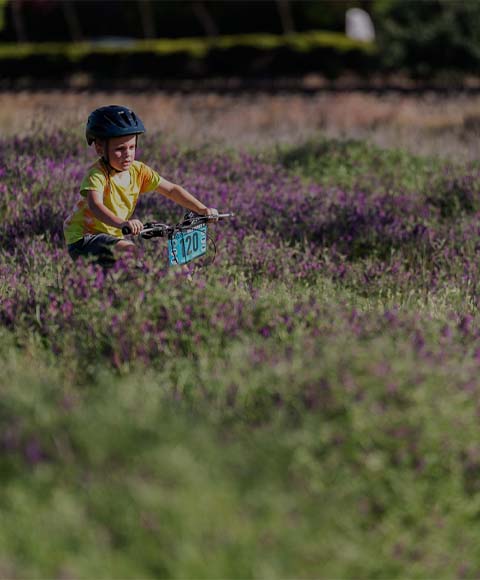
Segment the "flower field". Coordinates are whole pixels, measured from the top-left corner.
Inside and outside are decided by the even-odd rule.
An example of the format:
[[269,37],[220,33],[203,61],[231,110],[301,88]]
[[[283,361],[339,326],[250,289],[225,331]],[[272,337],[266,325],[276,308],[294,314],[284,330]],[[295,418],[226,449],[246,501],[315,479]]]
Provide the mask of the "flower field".
[[[80,179],[92,159],[77,132],[43,130],[0,140],[0,274],[0,355],[3,370],[0,385],[0,465],[2,477],[0,543],[0,577],[244,578],[475,577],[480,573],[480,553],[477,528],[480,515],[480,352],[478,255],[480,226],[480,166],[477,162],[418,156],[401,149],[384,150],[364,141],[320,138],[260,150],[174,145],[152,131],[142,141],[138,157],[212,206],[236,214],[232,220],[213,226],[218,252],[213,266],[195,272],[192,283],[168,265],[164,240],[144,241],[141,250],[144,272],[122,261],[107,275],[94,264],[72,264],[64,248],[61,224],[75,202]],[[183,211],[158,195],[144,196],[136,213],[141,220],[178,221]]]

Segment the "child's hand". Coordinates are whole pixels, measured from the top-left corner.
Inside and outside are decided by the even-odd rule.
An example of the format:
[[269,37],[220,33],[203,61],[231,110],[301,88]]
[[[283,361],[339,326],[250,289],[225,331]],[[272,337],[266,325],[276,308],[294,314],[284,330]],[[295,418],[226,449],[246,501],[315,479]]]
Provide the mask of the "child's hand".
[[136,219],[132,219],[124,222],[121,224],[120,228],[123,232],[124,228],[128,229],[131,235],[137,235],[141,232],[143,228],[143,224],[140,220]]
[[[213,217],[218,216],[219,211],[215,208],[205,208],[204,213],[204,215],[213,216]],[[213,221],[218,221],[218,219],[217,219]]]

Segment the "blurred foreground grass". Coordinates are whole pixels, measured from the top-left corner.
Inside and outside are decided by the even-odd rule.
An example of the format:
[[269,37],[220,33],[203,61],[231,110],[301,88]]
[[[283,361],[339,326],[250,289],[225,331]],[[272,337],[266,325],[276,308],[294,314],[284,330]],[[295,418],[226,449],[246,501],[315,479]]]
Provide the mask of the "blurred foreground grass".
[[478,500],[478,364],[459,329],[446,350],[436,345],[443,324],[420,315],[413,325],[424,333],[428,356],[418,350],[413,331],[381,328],[376,313],[359,322],[365,330],[360,337],[353,335],[333,295],[321,299],[325,309],[324,330],[317,340],[299,327],[289,336],[274,332],[268,341],[248,335],[231,341],[219,352],[206,345],[183,357],[178,353],[159,370],[139,369],[118,374],[99,363],[95,378],[77,386],[71,378],[71,362],[56,359],[33,340],[20,351],[6,332],[1,339],[2,492],[1,496],[0,569],[3,577],[141,577],[194,578],[376,577],[475,576],[480,560],[477,538]]
[[[90,379],[76,383],[71,360],[54,357],[33,336],[20,351],[8,333],[1,336],[2,520],[0,535],[1,570],[4,577],[165,577],[169,578],[404,577],[475,575],[480,558],[477,544],[479,405],[475,341],[453,326],[448,345],[438,345],[445,320],[404,312],[400,329],[390,324],[381,309],[359,316],[360,335],[355,334],[345,309],[351,298],[325,284],[309,295],[323,305],[316,339],[299,322],[291,334],[280,327],[264,340],[255,333],[232,339],[218,351],[214,337],[182,357],[179,350],[158,369],[139,368],[116,373],[97,360]],[[287,306],[292,297],[289,290],[279,287],[270,314]],[[248,309],[267,311],[271,287]],[[421,333],[426,343],[420,350],[416,333]]]

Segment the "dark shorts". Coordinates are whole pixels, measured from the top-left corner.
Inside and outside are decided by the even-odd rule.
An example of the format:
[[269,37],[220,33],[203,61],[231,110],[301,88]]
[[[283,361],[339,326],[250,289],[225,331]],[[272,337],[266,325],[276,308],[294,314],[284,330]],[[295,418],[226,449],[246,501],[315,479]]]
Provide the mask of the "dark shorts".
[[97,234],[87,234],[80,240],[67,246],[69,254],[73,260],[75,260],[80,257],[90,257],[95,258],[98,263],[105,267],[112,266],[115,262],[115,258],[112,249],[115,244],[119,242],[121,238],[102,233]]

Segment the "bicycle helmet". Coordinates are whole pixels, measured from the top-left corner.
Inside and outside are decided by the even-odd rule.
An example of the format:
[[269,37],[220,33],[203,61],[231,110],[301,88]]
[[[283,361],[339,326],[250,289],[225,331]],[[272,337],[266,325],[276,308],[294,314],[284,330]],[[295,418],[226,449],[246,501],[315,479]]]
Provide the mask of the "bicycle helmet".
[[130,109],[124,106],[112,105],[97,108],[89,115],[86,128],[86,139],[89,146],[97,139],[106,139],[129,135],[136,135],[144,133],[146,130],[140,118]]

